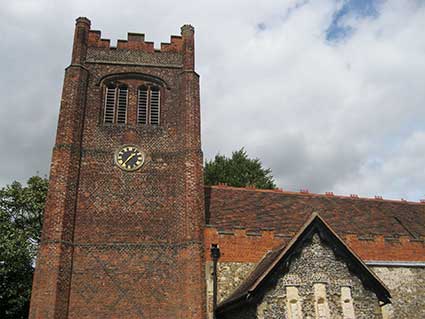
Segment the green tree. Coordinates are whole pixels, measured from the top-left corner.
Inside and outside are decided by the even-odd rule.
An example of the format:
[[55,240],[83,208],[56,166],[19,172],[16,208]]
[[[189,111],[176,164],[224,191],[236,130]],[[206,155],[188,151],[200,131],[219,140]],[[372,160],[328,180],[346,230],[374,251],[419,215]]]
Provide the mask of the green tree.
[[243,147],[242,149],[233,152],[231,157],[229,158],[223,155],[217,154],[213,160],[206,161],[204,171],[204,181],[205,185],[216,185],[220,183],[224,183],[230,186],[240,187],[249,186],[254,186],[261,189],[275,189],[276,187],[272,174],[271,169],[262,167],[262,162],[258,159],[250,159]]
[[47,187],[48,183],[47,179],[37,176],[33,176],[28,181],[26,187],[16,181],[0,190],[0,318],[10,318],[19,319],[28,317],[28,313],[32,282],[32,278],[34,261],[40,237],[43,213],[47,191]]

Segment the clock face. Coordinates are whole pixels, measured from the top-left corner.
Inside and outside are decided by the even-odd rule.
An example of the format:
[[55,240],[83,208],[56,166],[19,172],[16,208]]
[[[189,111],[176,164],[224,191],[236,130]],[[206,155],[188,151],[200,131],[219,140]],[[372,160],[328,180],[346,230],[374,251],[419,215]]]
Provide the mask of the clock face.
[[143,165],[145,158],[143,152],[139,150],[139,148],[133,145],[125,145],[118,150],[115,155],[115,161],[118,166],[122,169],[126,171],[134,171],[138,169]]

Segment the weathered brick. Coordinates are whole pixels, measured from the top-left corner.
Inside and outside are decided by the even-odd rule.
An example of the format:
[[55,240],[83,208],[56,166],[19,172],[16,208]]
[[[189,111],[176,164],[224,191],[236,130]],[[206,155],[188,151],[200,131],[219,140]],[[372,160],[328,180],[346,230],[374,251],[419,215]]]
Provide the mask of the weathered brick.
[[[90,30],[90,20],[79,17],[76,25],[71,66],[66,69],[56,142],[53,153],[47,204],[41,245],[34,279],[30,318],[56,319],[75,318],[205,318],[205,288],[203,235],[204,207],[200,133],[199,80],[194,70],[194,29],[189,26],[182,26],[182,36],[172,36],[170,44],[162,44],[163,51],[154,50],[153,43],[145,42],[143,36],[130,34],[128,41],[118,41],[118,48],[110,48],[108,40],[101,39],[101,32]],[[103,125],[103,94],[107,81],[125,82],[129,87],[128,120],[126,125]],[[140,125],[136,123],[137,87],[151,81],[161,89],[161,126]],[[147,154],[146,162],[142,168],[133,172],[122,171],[114,162],[114,153],[124,144],[136,144]]]

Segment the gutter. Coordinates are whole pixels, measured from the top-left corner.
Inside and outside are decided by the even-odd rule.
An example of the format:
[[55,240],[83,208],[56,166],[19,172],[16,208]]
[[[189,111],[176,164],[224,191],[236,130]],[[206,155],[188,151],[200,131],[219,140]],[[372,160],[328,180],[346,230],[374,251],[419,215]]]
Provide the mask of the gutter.
[[424,267],[425,269],[425,262],[421,261],[375,261],[371,260],[373,261],[367,261],[364,263],[368,266],[385,267],[417,267],[419,268]]

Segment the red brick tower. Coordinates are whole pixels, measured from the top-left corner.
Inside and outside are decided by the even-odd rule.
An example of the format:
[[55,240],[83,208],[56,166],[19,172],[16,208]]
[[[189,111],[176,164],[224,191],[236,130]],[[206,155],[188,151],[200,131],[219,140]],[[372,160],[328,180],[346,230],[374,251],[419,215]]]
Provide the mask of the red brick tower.
[[76,25],[71,65],[66,68],[56,141],[53,154],[42,239],[34,279],[30,318],[103,318],[148,318],[174,319],[205,318],[205,287],[202,227],[204,223],[204,212],[200,131],[199,79],[194,70],[194,28],[187,24],[181,28],[181,36],[172,36],[170,43],[162,43],[160,51],[153,48],[153,43],[144,41],[144,34],[129,33],[127,41],[119,40],[116,48],[110,47],[109,40],[100,39],[100,32],[90,30],[90,20],[78,17]]

